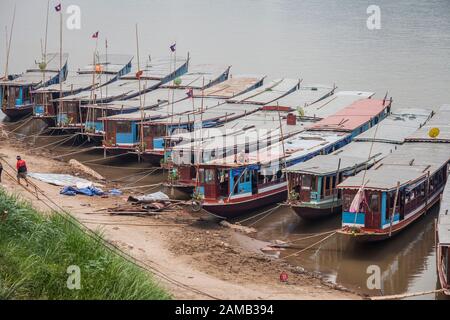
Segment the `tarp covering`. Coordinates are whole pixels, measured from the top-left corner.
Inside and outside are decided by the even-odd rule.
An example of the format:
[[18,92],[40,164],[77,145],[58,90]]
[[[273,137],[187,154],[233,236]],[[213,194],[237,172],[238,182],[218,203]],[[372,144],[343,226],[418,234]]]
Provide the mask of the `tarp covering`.
[[130,196],[128,200],[128,201],[133,202],[149,203],[156,202],[162,202],[169,201],[170,199],[165,193],[161,192],[155,192],[157,193],[153,193],[141,196]]
[[28,173],[28,176],[43,182],[58,186],[76,186],[81,183],[81,184],[92,185],[92,182],[82,178],[80,178],[66,174],[57,174],[35,173]]
[[83,187],[85,188],[80,188],[69,186],[65,186],[60,192],[60,194],[70,196],[74,196],[78,194],[89,196],[100,196],[104,194],[104,192],[100,189],[93,186]]

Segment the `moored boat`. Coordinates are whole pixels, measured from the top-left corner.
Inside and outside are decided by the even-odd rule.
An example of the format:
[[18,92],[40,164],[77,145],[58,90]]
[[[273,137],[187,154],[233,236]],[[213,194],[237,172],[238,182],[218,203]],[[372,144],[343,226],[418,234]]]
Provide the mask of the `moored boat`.
[[450,160],[450,106],[443,106],[436,113],[431,120],[405,140],[406,142],[394,152],[383,159],[373,167],[347,179],[337,186],[342,190],[342,229],[338,232],[362,242],[385,240],[400,232],[409,225],[426,213],[428,209],[438,202],[447,180],[448,172],[447,167]]
[[55,84],[40,88],[33,92],[33,117],[36,119],[41,119],[47,122],[49,125],[54,126],[58,112],[59,103],[58,98],[73,95],[109,84],[113,82],[131,71],[132,61],[133,56],[116,54],[99,55],[95,64],[89,64],[73,73],[69,72],[65,80],[60,84]]
[[429,118],[432,110],[418,109],[405,109],[396,111],[370,129],[355,138],[353,142],[339,150],[327,155],[320,155],[308,161],[290,167],[286,170],[289,177],[289,206],[296,214],[304,219],[317,219],[341,212],[342,198],[341,192],[336,186],[348,177],[352,176],[365,169],[369,168],[388,155],[396,150],[398,146],[402,144],[406,138],[423,125]]
[[[163,142],[167,132],[179,129],[183,119],[185,129],[194,128],[194,121],[200,121],[202,112],[209,111],[209,115],[202,120],[202,124],[225,122],[234,117],[233,112],[221,111],[215,108],[224,104],[231,93],[227,90],[231,88],[236,93],[246,92],[261,85],[265,77],[257,76],[237,76],[202,90],[193,90],[189,93],[184,89],[161,89],[154,91],[166,90],[169,99],[163,104],[150,110],[142,110],[127,114],[120,114],[99,119],[104,122],[105,130],[105,138],[103,142],[103,148],[108,151],[116,153],[129,152],[136,152],[143,155],[142,144],[147,149],[149,160],[159,163],[164,153],[157,153],[154,158],[149,151],[157,148],[164,150]],[[248,106],[239,113],[238,108],[234,108],[240,116],[245,115],[245,111],[256,111],[257,107]],[[150,130],[152,121],[159,120],[166,122],[156,123],[152,128],[158,128],[157,132]],[[141,139],[141,132],[140,127],[142,123],[146,123],[144,127],[144,139]],[[184,98],[174,101],[174,94]],[[214,110],[218,110],[218,114],[214,115]],[[192,97],[188,100],[187,92]],[[167,127],[167,120],[171,125]],[[208,93],[213,93],[211,98]]]
[[0,93],[1,109],[6,116],[11,120],[16,120],[33,114],[33,106],[32,93],[37,89],[49,86],[53,84],[57,84],[65,79],[67,75],[67,54],[63,54],[61,58],[59,54],[53,53],[49,53],[41,61],[21,75],[12,79],[7,79],[0,82]]
[[[189,56],[186,58],[177,57],[176,66],[170,58],[160,58],[151,60],[138,72],[132,72],[121,77],[113,82],[103,86],[92,88],[92,90],[84,91],[74,95],[69,95],[57,100],[60,105],[57,116],[56,127],[53,129],[58,129],[63,131],[80,132],[84,130],[86,122],[91,122],[92,118],[98,116],[98,108],[92,107],[99,104],[107,104],[116,101],[121,101],[131,99],[154,90],[187,72],[189,61]],[[138,110],[138,108],[124,108],[123,112],[132,112]],[[139,85],[139,78],[141,81],[141,88]]]

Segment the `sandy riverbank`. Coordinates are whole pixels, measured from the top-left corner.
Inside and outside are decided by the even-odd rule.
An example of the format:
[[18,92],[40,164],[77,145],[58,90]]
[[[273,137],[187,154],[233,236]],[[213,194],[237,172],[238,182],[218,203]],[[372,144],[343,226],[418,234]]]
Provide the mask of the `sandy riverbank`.
[[[185,211],[167,213],[157,217],[114,216],[98,211],[126,201],[127,196],[104,198],[97,197],[93,198],[83,196],[71,197],[59,195],[60,188],[37,181],[33,181],[51,198],[89,228],[101,230],[107,240],[117,245],[134,257],[146,263],[165,275],[167,279],[157,279],[178,299],[203,299],[213,297],[221,299],[359,299],[358,295],[333,288],[312,275],[298,268],[294,268],[279,260],[270,258],[251,249],[252,243],[257,241],[244,236],[210,221],[198,220]],[[0,153],[9,164],[15,165],[15,155],[20,154],[27,161],[30,172],[53,173],[73,173],[64,162],[52,160],[50,154],[42,150],[34,154],[29,153],[23,148],[13,146],[8,139],[0,137]],[[4,175],[2,186],[10,192],[19,194],[28,199],[39,209],[49,210],[44,204],[31,194]],[[284,271],[289,274],[288,284],[279,282],[279,274]],[[244,240],[248,245],[242,246]],[[4,164],[5,169],[12,171]]]

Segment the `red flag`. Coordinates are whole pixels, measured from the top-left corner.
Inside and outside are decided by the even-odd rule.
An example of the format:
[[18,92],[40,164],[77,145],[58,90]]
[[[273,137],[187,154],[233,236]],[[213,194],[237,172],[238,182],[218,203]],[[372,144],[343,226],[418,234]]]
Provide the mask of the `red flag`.
[[99,35],[99,31],[95,32],[92,36],[92,38],[97,39]]
[[174,43],[174,44],[170,46],[170,50],[173,52],[177,51],[176,50],[176,43]]
[[60,12],[62,8],[61,3],[59,4],[56,6],[55,5],[55,10],[58,12]]
[[188,98],[193,98],[194,97],[193,88],[191,88],[187,91],[186,95],[187,93]]

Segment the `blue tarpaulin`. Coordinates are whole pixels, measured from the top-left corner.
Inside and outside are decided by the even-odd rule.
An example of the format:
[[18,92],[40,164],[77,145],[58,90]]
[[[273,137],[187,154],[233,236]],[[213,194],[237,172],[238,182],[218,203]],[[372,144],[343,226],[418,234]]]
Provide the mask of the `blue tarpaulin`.
[[60,194],[70,196],[74,196],[78,194],[80,194],[90,196],[99,196],[104,195],[104,192],[100,189],[93,186],[91,186],[83,188],[79,188],[70,186],[65,186],[60,192]]

